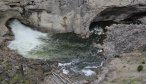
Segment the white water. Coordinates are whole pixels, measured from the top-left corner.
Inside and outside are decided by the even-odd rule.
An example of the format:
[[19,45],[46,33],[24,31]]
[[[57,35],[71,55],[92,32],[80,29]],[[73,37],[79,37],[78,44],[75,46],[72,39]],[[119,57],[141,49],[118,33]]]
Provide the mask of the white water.
[[82,71],[85,76],[91,76],[97,73],[95,73],[95,72],[89,69],[83,69]]
[[[14,35],[15,39],[13,41],[12,40],[8,46],[11,50],[15,50],[16,51],[21,55],[27,58],[42,59],[46,59],[59,58],[66,57],[77,56],[74,53],[78,47],[83,49],[86,45],[85,44],[77,43],[72,43],[68,41],[61,39],[54,39],[52,36],[54,35],[52,34],[47,35],[49,34],[38,32],[40,31],[33,30],[29,27],[24,25],[20,22],[18,20],[14,20],[10,23],[9,27],[10,26]],[[85,53],[85,51],[82,51],[78,50],[77,54],[84,55]]]
[[20,54],[24,56],[28,56],[29,51],[31,51],[37,49],[38,46],[44,43],[38,38],[46,37],[47,35],[47,34],[36,31],[31,29],[31,28],[24,25],[17,20],[14,20],[10,25],[11,28],[15,38],[13,41],[12,40],[8,46],[11,50],[15,50]]
[[63,68],[62,73],[67,75],[68,73],[69,75],[69,70],[64,69]]
[[74,60],[74,61],[66,63],[58,63],[58,67],[61,67],[62,73],[67,75],[73,72],[73,73],[77,73],[81,75],[88,76],[86,77],[91,76],[97,75],[96,74],[96,72],[91,69],[96,69],[102,67],[103,66],[103,62],[101,62],[101,63],[98,67],[97,65],[91,66],[88,65],[81,69],[77,68],[79,66],[77,65],[73,65],[78,62],[80,62],[78,60]]

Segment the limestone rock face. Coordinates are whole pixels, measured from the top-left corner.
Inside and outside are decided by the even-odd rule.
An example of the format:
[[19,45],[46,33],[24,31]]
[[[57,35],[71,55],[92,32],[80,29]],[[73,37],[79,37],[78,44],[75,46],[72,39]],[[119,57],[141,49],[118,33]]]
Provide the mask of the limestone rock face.
[[0,37],[3,36],[9,32],[8,28],[6,26],[7,21],[11,18],[20,17],[20,15],[18,11],[8,10],[6,11],[0,11]]
[[[103,10],[111,6],[124,6],[137,4],[144,3],[146,2],[146,0],[0,0],[0,10],[3,11],[14,10],[19,12],[20,13],[22,22],[26,22],[29,26],[30,25],[37,27],[41,30],[47,32],[60,32],[58,33],[67,32],[74,32],[77,34],[79,34],[84,37],[85,35],[85,37],[89,35],[89,26],[91,22],[95,17],[98,14]],[[8,14],[8,16],[13,17],[13,14],[9,13],[6,13],[4,14]],[[2,16],[3,13],[1,12],[0,16]],[[5,32],[4,30],[3,32]]]

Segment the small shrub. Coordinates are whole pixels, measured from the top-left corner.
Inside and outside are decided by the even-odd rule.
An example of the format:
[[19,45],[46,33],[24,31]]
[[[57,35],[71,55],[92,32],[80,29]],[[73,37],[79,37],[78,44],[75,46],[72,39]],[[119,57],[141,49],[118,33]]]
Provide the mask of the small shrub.
[[143,70],[143,66],[141,65],[140,64],[137,68],[138,73],[139,72]]
[[117,58],[120,58],[120,55],[116,55],[113,57]]
[[142,64],[145,64],[145,61],[142,61]]
[[136,84],[134,80],[130,79],[126,80],[123,80],[123,84]]

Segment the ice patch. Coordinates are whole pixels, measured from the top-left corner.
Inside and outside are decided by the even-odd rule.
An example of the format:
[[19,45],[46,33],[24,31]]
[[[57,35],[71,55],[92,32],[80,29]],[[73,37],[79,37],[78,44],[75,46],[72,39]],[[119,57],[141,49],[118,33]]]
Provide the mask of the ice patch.
[[12,40],[8,46],[11,50],[15,50],[20,54],[24,56],[28,55],[28,52],[32,50],[34,50],[40,45],[43,43],[39,38],[44,37],[48,36],[47,35],[47,34],[39,32],[35,30],[32,30],[31,28],[24,25],[20,22],[17,20],[15,20],[9,25],[12,29],[12,31],[15,37],[15,38],[13,41]]

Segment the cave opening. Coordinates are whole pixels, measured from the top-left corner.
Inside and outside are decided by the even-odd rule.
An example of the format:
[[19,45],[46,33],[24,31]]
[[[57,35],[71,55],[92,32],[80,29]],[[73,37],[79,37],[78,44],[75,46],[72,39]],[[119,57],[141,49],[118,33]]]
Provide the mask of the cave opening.
[[90,25],[89,28],[90,31],[94,29],[96,27],[102,27],[105,32],[108,31],[104,28],[107,26],[111,26],[113,24],[142,24],[142,23],[139,19],[144,17],[145,15],[146,17],[146,5],[144,4],[138,4],[134,5],[131,5],[119,7],[117,6],[112,6],[108,8],[105,9],[98,14],[97,13],[96,17],[93,18],[93,20]]

